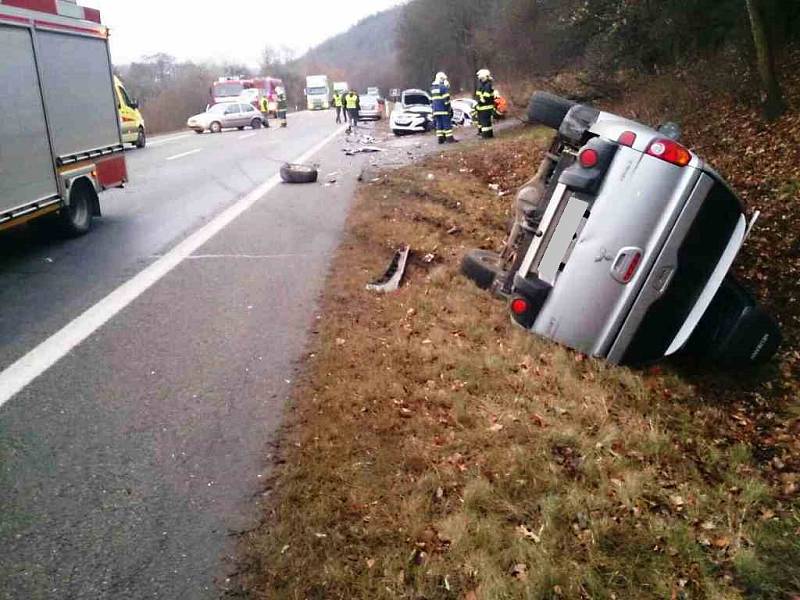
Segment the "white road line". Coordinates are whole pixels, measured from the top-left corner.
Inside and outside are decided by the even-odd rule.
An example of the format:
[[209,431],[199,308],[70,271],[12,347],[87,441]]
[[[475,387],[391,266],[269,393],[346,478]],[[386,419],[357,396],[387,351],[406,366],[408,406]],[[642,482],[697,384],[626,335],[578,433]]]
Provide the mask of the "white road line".
[[172,137],[148,139],[147,143],[147,147],[155,147],[176,141],[182,139],[189,137],[192,134],[179,134],[181,135],[170,136]]
[[[170,272],[203,245],[251,207],[281,182],[280,175],[275,175],[178,244],[169,252],[119,287],[0,373],[0,407],[4,404],[71,351]],[[306,162],[344,130],[338,128],[335,132],[294,161],[300,163]]]
[[256,133],[250,133],[243,135],[239,136],[239,140],[247,139],[255,136],[259,134]]
[[193,150],[185,152],[169,157],[164,160],[169,161],[170,161],[178,159],[192,155],[198,153],[202,151],[202,149],[193,149]]

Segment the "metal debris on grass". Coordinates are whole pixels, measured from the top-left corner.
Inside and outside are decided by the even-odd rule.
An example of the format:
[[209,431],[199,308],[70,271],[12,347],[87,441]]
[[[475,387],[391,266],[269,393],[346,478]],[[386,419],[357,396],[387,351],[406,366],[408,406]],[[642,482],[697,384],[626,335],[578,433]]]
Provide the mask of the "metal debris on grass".
[[407,246],[395,252],[391,262],[385,273],[379,278],[366,286],[366,290],[382,293],[390,293],[398,290],[405,273],[410,252],[410,246]]

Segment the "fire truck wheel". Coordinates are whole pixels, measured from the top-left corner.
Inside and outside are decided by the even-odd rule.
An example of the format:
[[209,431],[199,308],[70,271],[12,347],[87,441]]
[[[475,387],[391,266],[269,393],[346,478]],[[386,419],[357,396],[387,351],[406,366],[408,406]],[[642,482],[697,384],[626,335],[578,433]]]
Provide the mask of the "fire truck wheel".
[[251,124],[251,128],[254,129],[260,129],[262,126],[262,122],[260,118],[257,118],[252,120]]
[[477,249],[470,251],[463,257],[461,267],[461,273],[476,284],[480,289],[489,289],[492,285],[497,277],[503,272],[502,269],[500,255],[490,251]]
[[144,128],[140,126],[138,134],[137,140],[135,144],[136,148],[143,149],[146,145],[146,134]]
[[559,129],[564,118],[569,111],[576,103],[556,95],[545,92],[537,91],[532,95],[528,108],[528,120],[535,123],[539,123],[555,130]]
[[73,184],[70,194],[70,202],[69,206],[63,206],[59,213],[61,228],[64,234],[68,237],[77,237],[85,234],[90,230],[92,223],[92,206],[95,192],[91,185],[85,180],[79,180]]
[[209,130],[213,133],[221,133],[222,129],[222,126],[220,122],[212,122],[210,125]]

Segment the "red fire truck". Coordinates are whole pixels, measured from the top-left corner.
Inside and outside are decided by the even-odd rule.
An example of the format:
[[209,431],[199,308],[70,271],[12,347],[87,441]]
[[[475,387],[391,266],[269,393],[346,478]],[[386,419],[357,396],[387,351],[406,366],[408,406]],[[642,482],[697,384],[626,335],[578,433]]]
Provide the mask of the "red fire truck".
[[260,110],[260,101],[262,97],[266,97],[269,104],[269,112],[274,115],[277,113],[277,88],[282,86],[283,82],[279,79],[271,77],[263,77],[248,79],[237,77],[220,77],[217,81],[213,82],[210,89],[210,105],[244,99]]
[[0,125],[0,231],[44,215],[55,213],[66,234],[81,235],[90,229],[93,216],[100,216],[99,193],[109,188],[122,187],[128,179],[108,44],[108,31],[101,23],[99,11],[79,6],[73,0],[0,0],[0,81],[0,104],[4,112]]

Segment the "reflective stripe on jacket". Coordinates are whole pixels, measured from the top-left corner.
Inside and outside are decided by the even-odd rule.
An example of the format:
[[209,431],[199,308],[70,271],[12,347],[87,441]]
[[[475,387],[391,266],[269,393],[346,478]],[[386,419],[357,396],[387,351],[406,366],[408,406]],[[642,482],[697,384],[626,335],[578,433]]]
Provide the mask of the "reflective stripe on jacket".
[[449,115],[451,110],[451,97],[449,87],[446,85],[433,83],[431,90],[432,108],[434,116],[440,116]]
[[484,81],[486,82],[481,82],[477,91],[476,90],[477,110],[482,111],[494,110],[495,106],[494,102],[495,98],[493,86],[491,80]]

